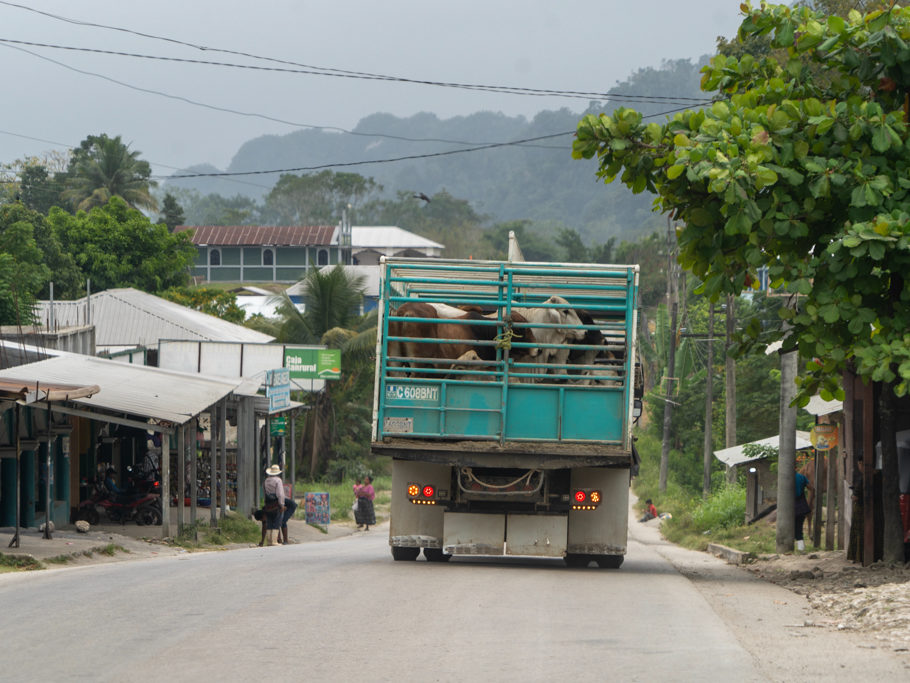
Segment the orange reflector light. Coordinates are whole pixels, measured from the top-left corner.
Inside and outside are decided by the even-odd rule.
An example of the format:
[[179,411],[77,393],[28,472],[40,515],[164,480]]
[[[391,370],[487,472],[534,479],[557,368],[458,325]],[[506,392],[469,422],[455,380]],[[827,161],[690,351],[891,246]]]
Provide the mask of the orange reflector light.
[[586,499],[587,495],[585,491],[581,490],[577,490],[574,495],[574,498],[577,503],[583,503]]
[[433,498],[435,494],[435,490],[433,486],[427,485],[423,487],[422,493],[425,498]]
[[409,484],[408,489],[408,495],[412,497],[418,496],[420,492],[420,487],[416,484]]

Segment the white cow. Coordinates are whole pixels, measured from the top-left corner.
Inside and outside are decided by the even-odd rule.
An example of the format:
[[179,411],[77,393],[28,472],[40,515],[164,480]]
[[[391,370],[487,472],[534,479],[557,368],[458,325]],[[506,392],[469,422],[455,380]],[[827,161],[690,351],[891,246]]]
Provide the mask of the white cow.
[[[563,306],[562,308],[545,308],[521,307],[511,309],[527,318],[529,322],[563,326],[566,327],[533,327],[534,336],[541,349],[537,362],[558,365],[566,364],[570,352],[569,348],[553,348],[548,345],[565,344],[584,339],[585,329],[567,327],[583,324],[567,300],[558,296],[551,296],[543,304]],[[535,368],[530,371],[539,374],[546,374],[546,368]],[[551,368],[552,372],[562,374],[566,370],[559,368]]]

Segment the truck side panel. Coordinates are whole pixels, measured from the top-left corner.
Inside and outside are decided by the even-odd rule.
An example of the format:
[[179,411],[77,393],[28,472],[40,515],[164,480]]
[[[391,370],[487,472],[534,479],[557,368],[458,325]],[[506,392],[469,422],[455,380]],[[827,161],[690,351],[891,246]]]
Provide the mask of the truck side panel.
[[390,518],[390,545],[400,547],[421,547],[440,548],[443,535],[443,507],[434,505],[414,505],[406,494],[409,484],[421,486],[432,485],[436,491],[446,491],[451,480],[451,466],[409,461],[394,461],[392,471],[392,488]]
[[628,524],[628,507],[629,471],[624,469],[600,468],[579,468],[572,471],[572,489],[601,491],[602,502],[595,510],[570,510],[569,517],[567,551],[571,553],[590,555],[623,555],[626,551]]

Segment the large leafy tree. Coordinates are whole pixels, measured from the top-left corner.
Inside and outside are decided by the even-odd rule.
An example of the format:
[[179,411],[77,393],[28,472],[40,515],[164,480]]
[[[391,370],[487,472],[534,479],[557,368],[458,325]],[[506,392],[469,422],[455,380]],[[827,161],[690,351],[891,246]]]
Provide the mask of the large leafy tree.
[[343,210],[356,211],[358,206],[383,189],[373,179],[350,173],[336,173],[329,170],[314,174],[298,176],[290,174],[283,174],[265,199],[263,210],[264,217],[269,224],[284,225],[332,224],[340,220]]
[[[903,103],[910,84],[910,7],[826,17],[809,8],[767,4],[756,10],[746,3],[740,37],[770,36],[770,47],[786,56],[716,56],[705,70],[703,89],[723,95],[709,109],[679,113],[664,124],[645,124],[638,112],[621,109],[611,115],[587,116],[579,123],[573,154],[579,158],[599,157],[599,175],[609,182],[618,177],[636,192],[650,190],[658,195],[657,204],[683,223],[679,233],[680,263],[703,281],[702,291],[714,300],[756,285],[758,268],[768,266],[772,283],[800,296],[799,306],[780,308],[792,329],[783,343],[809,361],[801,380],[800,401],[805,401],[819,387],[824,398],[842,394],[838,382],[843,370],[852,365],[861,378],[887,383],[885,393],[905,394],[910,386],[910,291],[904,282],[910,263],[910,154]],[[760,340],[761,327],[754,318],[746,327],[747,337]]]
[[196,251],[186,232],[171,234],[165,225],[157,225],[139,211],[129,207],[123,199],[115,196],[106,205],[72,215],[55,206],[47,219],[64,249],[71,254],[86,277],[91,279],[94,291],[115,287],[132,287],[154,293],[168,288],[185,284],[188,279],[188,269],[194,260]]
[[18,204],[0,206],[0,324],[8,325],[27,324],[33,322],[33,308],[36,295],[50,276],[50,271],[43,261],[43,255],[35,239],[35,229],[33,223],[28,220],[28,210]]
[[99,136],[90,136],[74,151],[66,176],[66,188],[61,196],[76,210],[85,210],[104,205],[113,197],[120,197],[131,207],[156,211],[157,203],[149,191],[156,184],[149,179],[151,171],[148,162],[139,159],[140,152],[133,150],[118,136],[112,138],[103,133]]

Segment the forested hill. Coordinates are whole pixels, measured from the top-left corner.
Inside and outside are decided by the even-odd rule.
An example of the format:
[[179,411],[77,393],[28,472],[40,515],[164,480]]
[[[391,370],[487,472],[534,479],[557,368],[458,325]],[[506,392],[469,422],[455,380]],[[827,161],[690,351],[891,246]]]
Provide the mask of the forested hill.
[[[495,222],[526,219],[539,226],[565,225],[575,229],[587,241],[601,242],[612,236],[630,239],[663,223],[651,210],[652,197],[648,194],[634,195],[619,184],[606,186],[595,177],[596,162],[571,159],[571,144],[578,120],[587,112],[597,113],[620,106],[634,107],[645,114],[656,114],[677,108],[678,104],[623,101],[618,98],[607,103],[591,102],[584,111],[564,109],[539,112],[532,120],[487,111],[446,119],[424,112],[404,119],[380,112],[361,119],[352,134],[310,129],[282,135],[270,135],[250,140],[239,149],[227,171],[303,168],[368,161],[377,163],[333,167],[338,171],[354,172],[375,179],[390,197],[399,191],[433,194],[444,189],[454,197],[467,200],[475,210]],[[666,63],[659,69],[641,69],[610,89],[615,93],[669,97],[706,97],[698,88],[702,59],[697,64],[685,59]],[[229,197],[242,194],[259,200],[278,179],[277,175],[249,176],[250,184],[207,178],[168,181],[168,185]],[[385,159],[454,152],[498,143],[543,138],[533,142],[387,163]]]

